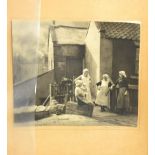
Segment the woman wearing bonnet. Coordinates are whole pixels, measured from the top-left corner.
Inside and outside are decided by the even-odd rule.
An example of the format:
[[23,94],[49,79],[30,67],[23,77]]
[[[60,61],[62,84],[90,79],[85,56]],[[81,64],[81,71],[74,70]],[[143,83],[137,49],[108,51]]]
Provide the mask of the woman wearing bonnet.
[[117,80],[115,85],[118,86],[119,89],[118,90],[117,102],[116,109],[117,107],[117,112],[121,114],[128,113],[129,111],[129,98],[128,85],[128,81],[125,71],[119,71],[119,76],[118,80]]
[[86,67],[83,71],[83,74],[78,77],[75,79],[75,84],[77,80],[81,80],[85,86],[86,88],[87,93],[86,97],[87,101],[92,102],[90,88],[91,79],[89,73],[89,71]]
[[95,103],[96,104],[101,106],[101,112],[102,112],[108,109],[109,111],[110,107],[110,91],[113,87],[114,85],[111,79],[108,74],[103,74],[103,77],[101,81],[96,84],[98,89],[97,94],[96,100]]

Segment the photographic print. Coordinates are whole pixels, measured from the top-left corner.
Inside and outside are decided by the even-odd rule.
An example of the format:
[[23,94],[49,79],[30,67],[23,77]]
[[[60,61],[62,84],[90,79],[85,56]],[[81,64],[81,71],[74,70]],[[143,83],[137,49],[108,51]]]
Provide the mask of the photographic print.
[[14,113],[14,123],[17,125],[25,125],[48,126],[52,125],[87,126],[93,125],[96,126],[124,126],[137,127],[138,109],[139,104],[138,97],[139,64],[140,44],[140,24],[135,22],[99,21],[92,21],[78,22],[71,21],[69,22],[49,20],[38,23],[34,21],[23,21],[17,20],[12,22],[12,29],[13,65],[13,73]]

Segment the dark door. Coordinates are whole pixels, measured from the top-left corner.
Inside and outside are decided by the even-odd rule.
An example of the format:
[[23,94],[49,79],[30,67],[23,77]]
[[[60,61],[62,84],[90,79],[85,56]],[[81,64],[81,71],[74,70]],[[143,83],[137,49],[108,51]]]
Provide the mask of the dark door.
[[130,77],[130,76],[135,74],[135,63],[136,49],[132,41],[128,40],[114,40],[113,43],[113,70],[112,68],[113,72],[113,80],[115,81],[118,77],[118,73],[120,70],[124,70],[126,72],[128,77]]
[[66,77],[66,61],[65,57],[58,56],[60,57],[55,57],[55,65],[54,63],[55,71],[55,81],[59,83],[62,79],[64,77]]
[[71,78],[73,78],[73,76],[76,77],[82,74],[83,61],[82,58],[67,57],[66,60],[66,77]]

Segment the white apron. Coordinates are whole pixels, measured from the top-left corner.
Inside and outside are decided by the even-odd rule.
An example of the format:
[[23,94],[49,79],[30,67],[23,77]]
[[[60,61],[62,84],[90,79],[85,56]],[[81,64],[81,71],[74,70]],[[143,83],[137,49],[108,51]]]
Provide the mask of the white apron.
[[108,85],[109,81],[105,81],[103,80],[102,79],[101,84],[100,90],[98,90],[96,99],[95,103],[102,106],[106,106],[106,107],[110,108],[110,94]]

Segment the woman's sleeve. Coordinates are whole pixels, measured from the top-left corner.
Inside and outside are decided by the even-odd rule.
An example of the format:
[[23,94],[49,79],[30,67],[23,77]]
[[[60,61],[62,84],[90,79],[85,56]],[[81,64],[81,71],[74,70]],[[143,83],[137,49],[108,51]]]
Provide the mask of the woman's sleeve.
[[118,88],[119,86],[119,80],[118,78],[114,84],[114,88]]
[[112,86],[112,82],[110,81],[109,80],[108,87],[110,88]]
[[100,81],[96,83],[96,86],[101,86],[101,81]]
[[111,78],[108,85],[108,87],[115,86],[115,85],[112,80]]
[[78,81],[76,80],[81,80],[82,78],[81,74],[80,76],[75,79],[74,82]]

